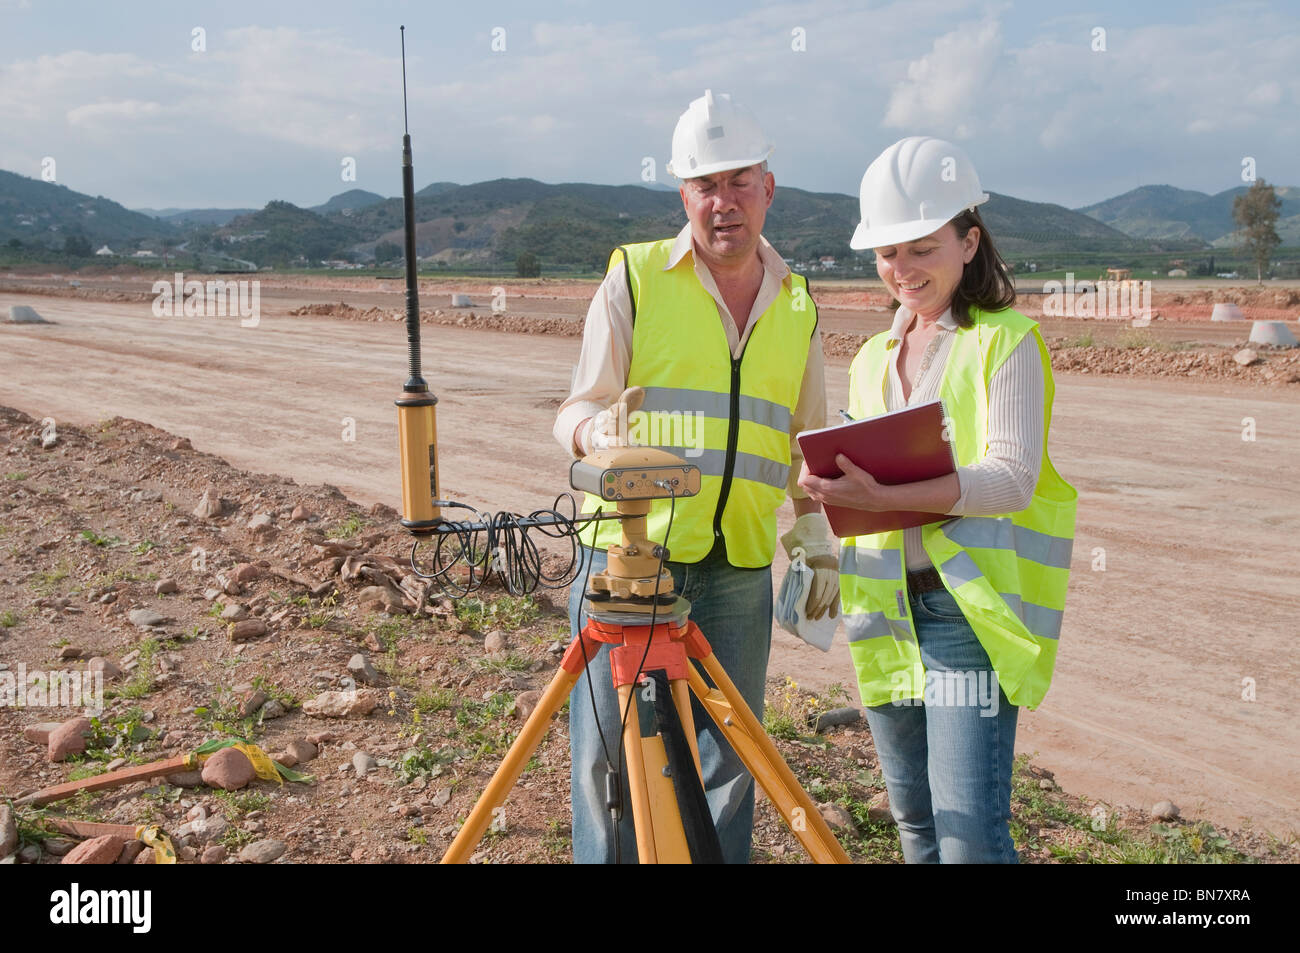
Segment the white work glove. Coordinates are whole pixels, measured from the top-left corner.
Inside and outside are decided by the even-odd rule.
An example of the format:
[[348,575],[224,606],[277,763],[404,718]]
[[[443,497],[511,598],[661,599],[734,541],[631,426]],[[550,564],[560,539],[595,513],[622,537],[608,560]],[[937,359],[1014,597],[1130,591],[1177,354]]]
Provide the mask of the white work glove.
[[839,612],[839,572],[838,561],[834,554],[829,524],[823,513],[819,511],[798,517],[790,531],[780,537],[788,556],[793,560],[796,549],[802,550],[806,564],[814,572],[806,602],[806,619],[818,620],[829,611],[829,618],[836,618]]
[[620,432],[620,424],[627,421],[630,408],[621,399],[587,420],[580,432],[580,445],[585,455],[612,448],[627,446],[627,435]]

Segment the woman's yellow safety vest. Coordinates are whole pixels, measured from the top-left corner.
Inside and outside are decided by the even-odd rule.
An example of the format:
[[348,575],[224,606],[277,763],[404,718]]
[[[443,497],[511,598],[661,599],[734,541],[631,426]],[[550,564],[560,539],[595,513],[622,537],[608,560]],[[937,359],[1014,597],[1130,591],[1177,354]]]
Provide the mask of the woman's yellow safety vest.
[[[644,387],[646,395],[642,410],[629,416],[628,426],[631,443],[665,449],[701,469],[701,492],[693,497],[654,501],[648,519],[648,538],[664,543],[673,502],[671,537],[666,540],[672,561],[696,562],[708,555],[717,539],[724,539],[730,564],[746,569],[770,565],[776,543],[776,513],[785,497],[791,459],[789,449],[791,419],[799,398],[810,342],[818,318],[804,278],[794,274],[789,288],[783,283],[776,300],[754,325],[741,357],[733,359],[714,299],[702,286],[687,258],[665,272],[673,240],[622,246],[611,255],[611,266],[621,254],[626,262],[634,318],[632,356],[626,385]],[[618,522],[609,520],[587,528],[580,536],[586,545],[603,548],[620,540]],[[582,511],[610,510],[612,505],[587,493]]]
[[[999,686],[1012,704],[1035,708],[1045,696],[1054,668],[1072,554],[1077,493],[1055,470],[1046,452],[1054,390],[1049,353],[1035,322],[1012,309],[991,313],[971,309],[974,326],[957,330],[939,390],[958,466],[976,465],[986,455],[989,381],[1025,335],[1034,334],[1041,357],[1044,381],[1044,436],[1041,469],[1030,505],[1019,513],[948,518],[923,526],[922,544],[987,653],[996,672]],[[842,609],[863,704],[870,707],[924,697],[925,679],[906,588],[902,530],[843,539],[840,560]],[[884,413],[888,365],[887,332],[866,341],[850,368],[850,413],[858,419]]]

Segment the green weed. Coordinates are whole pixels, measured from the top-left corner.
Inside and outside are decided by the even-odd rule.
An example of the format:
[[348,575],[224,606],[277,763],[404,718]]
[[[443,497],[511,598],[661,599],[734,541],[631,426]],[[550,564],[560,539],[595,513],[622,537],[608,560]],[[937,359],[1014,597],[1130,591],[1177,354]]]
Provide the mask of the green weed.
[[98,547],[105,548],[116,547],[122,543],[121,538],[114,536],[103,536],[92,530],[83,530],[80,534],[81,538],[89,542]]
[[517,629],[539,618],[542,612],[531,595],[519,596],[502,596],[489,603],[475,597],[465,598],[456,603],[455,611],[458,619],[467,626],[479,630],[485,630],[494,628]]
[[366,520],[358,514],[353,513],[334,527],[327,535],[330,539],[348,539],[356,535],[366,524]]
[[54,568],[37,572],[31,581],[29,585],[37,595],[47,597],[55,595],[59,587],[59,583],[68,578],[73,568],[68,560],[64,559]]

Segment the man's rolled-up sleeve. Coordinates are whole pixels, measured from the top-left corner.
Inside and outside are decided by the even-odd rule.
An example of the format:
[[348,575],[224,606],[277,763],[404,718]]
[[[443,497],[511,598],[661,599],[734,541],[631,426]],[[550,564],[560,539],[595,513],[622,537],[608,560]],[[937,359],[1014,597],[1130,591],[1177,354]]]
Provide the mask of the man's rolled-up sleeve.
[[799,397],[791,421],[790,444],[791,466],[787,484],[788,495],[795,499],[806,499],[808,495],[797,483],[803,462],[803,456],[796,438],[798,432],[826,427],[825,367],[819,326],[811,335],[807,359]]
[[631,361],[632,341],[632,317],[624,264],[620,260],[610,269],[593,298],[586,317],[579,358],[572,377],[570,394],[558,410],[553,432],[555,439],[574,457],[581,455],[581,449],[574,444],[574,433],[578,425],[613,404],[624,390]]

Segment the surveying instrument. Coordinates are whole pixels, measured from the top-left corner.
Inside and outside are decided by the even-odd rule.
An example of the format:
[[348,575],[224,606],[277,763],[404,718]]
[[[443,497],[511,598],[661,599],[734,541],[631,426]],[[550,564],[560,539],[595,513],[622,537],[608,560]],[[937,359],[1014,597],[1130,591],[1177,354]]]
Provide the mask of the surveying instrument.
[[[589,621],[564,652],[558,669],[441,861],[467,863],[591,659],[607,644],[621,718],[620,751],[610,762],[617,767],[626,756],[626,786],[611,774],[606,804],[616,817],[630,801],[640,863],[706,863],[723,861],[704,792],[690,695],[694,695],[815,863],[849,863],[849,859],[713,653],[705,634],[689,619],[690,603],[675,592],[666,545],[646,538],[647,518],[654,501],[696,496],[700,488],[700,469],[663,449],[627,446],[625,425],[612,446],[571,464],[570,485],[612,505],[614,511],[566,515],[554,509],[523,516],[505,513],[463,521],[447,520],[442,510],[466,505],[439,499],[434,396],[421,375],[418,288],[416,268],[413,168],[408,127],[403,139],[402,161],[406,264],[406,326],[410,374],[398,399],[404,527],[417,538],[411,552],[411,567],[421,578],[437,580],[446,594],[465,595],[495,571],[511,592],[528,592],[541,581],[554,587],[577,583],[577,558],[557,576],[546,576],[528,530],[570,540],[577,555],[579,530],[603,520],[618,519],[621,541],[607,547],[607,569],[591,575],[584,596]],[[655,730],[644,735],[636,695],[651,702]],[[433,571],[421,570],[416,554],[422,542],[434,542]],[[620,399],[629,414],[639,409],[644,391],[631,387]],[[403,92],[405,117],[406,94],[403,26]]]

